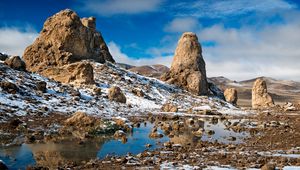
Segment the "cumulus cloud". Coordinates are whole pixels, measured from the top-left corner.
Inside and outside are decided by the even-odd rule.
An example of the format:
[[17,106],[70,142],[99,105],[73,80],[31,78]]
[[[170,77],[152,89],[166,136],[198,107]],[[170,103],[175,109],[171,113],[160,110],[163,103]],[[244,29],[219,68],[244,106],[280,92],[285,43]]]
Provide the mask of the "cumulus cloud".
[[76,6],[79,9],[86,12],[92,13],[103,16],[108,16],[120,14],[135,14],[147,12],[152,12],[158,10],[163,2],[163,0],[106,0],[102,1],[94,0],[79,0],[80,4]]
[[232,79],[239,80],[247,79],[259,76],[267,76],[282,79],[300,80],[300,64],[299,60],[300,54],[300,35],[295,34],[300,28],[300,23],[291,23],[286,25],[269,26],[264,28],[261,30],[256,30],[244,28],[240,29],[226,29],[221,25],[217,25],[201,30],[197,33],[199,37],[200,41],[211,41],[216,43],[216,46],[203,47],[203,54],[206,60],[208,76],[225,76]]
[[244,14],[250,12],[265,12],[277,10],[284,10],[289,9],[296,8],[296,5],[283,0],[246,0],[233,0],[219,1],[211,0],[205,1],[201,0],[197,0],[192,2],[194,3],[188,2],[182,2],[174,4],[172,7],[175,15],[182,16],[208,17],[211,18],[222,18],[228,16],[233,16]]
[[121,51],[121,47],[114,42],[112,41],[108,43],[108,47],[110,52],[116,61],[116,62],[121,63],[125,63],[130,65],[139,66],[145,65],[162,64],[168,66],[170,66],[173,56],[159,56],[151,58],[143,58],[139,59],[131,58]]
[[0,52],[13,55],[22,55],[26,47],[32,43],[38,35],[38,33],[34,31],[20,31],[20,29],[16,28],[0,28],[0,35],[1,39],[0,44]]
[[179,17],[174,19],[170,22],[168,23],[164,29],[164,31],[169,32],[182,32],[193,31],[199,27],[200,25],[197,18],[187,17]]

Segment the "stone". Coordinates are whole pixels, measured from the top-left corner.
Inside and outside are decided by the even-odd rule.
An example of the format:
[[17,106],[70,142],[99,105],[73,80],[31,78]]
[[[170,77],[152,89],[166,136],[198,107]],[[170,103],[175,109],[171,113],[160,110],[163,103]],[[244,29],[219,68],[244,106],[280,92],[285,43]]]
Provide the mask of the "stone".
[[124,95],[119,87],[114,86],[110,88],[108,94],[108,96],[109,100],[118,102],[122,103],[126,103],[126,99],[125,95]]
[[35,72],[39,72],[43,71],[47,67],[59,66],[63,66],[67,64],[89,59],[98,62],[103,63],[106,61],[114,62],[114,61],[102,36],[101,33],[95,30],[95,18],[92,17],[80,19],[80,17],[73,11],[69,9],[61,11],[47,19],[44,24],[44,26],[39,36],[32,45],[28,46],[24,52],[23,58],[29,71]]
[[19,90],[19,88],[13,83],[7,81],[4,81],[0,82],[0,87],[5,91],[9,93],[16,94]]
[[252,90],[252,108],[254,109],[265,108],[274,107],[274,102],[272,98],[268,92],[267,90],[267,86],[266,82],[262,79],[257,79],[254,83]]
[[4,64],[9,66],[10,68],[21,71],[26,71],[26,66],[24,61],[18,56],[12,56],[8,58],[7,58],[4,63]]
[[137,96],[140,97],[144,97],[145,94],[144,93],[142,90],[138,89],[134,88],[136,89],[132,89],[132,93]]
[[41,74],[45,76],[53,79],[62,83],[75,84],[94,84],[94,78],[93,69],[92,65],[88,62],[84,61],[85,62],[80,62],[74,63],[60,67],[51,67],[46,69],[41,72]]
[[5,61],[8,57],[8,55],[1,53],[0,54],[0,59],[1,61]]
[[94,95],[98,95],[96,96],[101,95],[101,88],[99,87],[95,87],[93,90]]
[[167,103],[163,105],[161,109],[163,112],[177,112],[178,111],[178,107],[177,106],[170,103]]
[[238,97],[237,92],[238,91],[234,88],[227,88],[226,90],[225,88],[224,94],[226,101],[235,105],[237,104]]
[[77,127],[84,126],[93,125],[95,123],[95,119],[92,117],[87,115],[86,113],[82,112],[75,112],[72,117],[68,118],[65,122],[65,125],[70,126],[79,126]]
[[271,164],[266,164],[260,169],[263,170],[275,170],[276,166],[275,168],[275,165]]
[[44,94],[47,90],[47,86],[46,88],[47,84],[45,81],[39,81],[37,82],[36,83],[36,88],[37,90],[43,92]]
[[161,76],[161,80],[168,82],[166,83],[174,84],[194,94],[199,95],[208,95],[208,84],[206,74],[205,62],[202,56],[202,49],[197,37],[196,34],[189,32],[185,32],[181,37],[178,43],[172,63],[170,70],[166,73]]

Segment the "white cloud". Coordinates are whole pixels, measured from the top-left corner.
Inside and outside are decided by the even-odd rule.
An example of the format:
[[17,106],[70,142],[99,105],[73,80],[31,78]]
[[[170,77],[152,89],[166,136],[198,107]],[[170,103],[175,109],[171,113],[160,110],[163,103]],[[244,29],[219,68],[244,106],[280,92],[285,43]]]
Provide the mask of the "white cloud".
[[176,18],[172,20],[172,21],[168,23],[164,29],[167,32],[191,32],[198,28],[200,25],[198,21],[198,19],[190,17],[179,17],[181,18]]
[[152,12],[158,10],[163,2],[163,0],[106,0],[102,1],[94,0],[80,0],[80,4],[76,7],[86,12],[92,13],[103,16],[109,16],[119,14],[135,14],[147,12]]
[[291,9],[297,6],[284,0],[238,0],[240,1],[234,0],[219,1],[211,0],[206,1],[198,0],[192,3],[188,2],[184,2],[178,3],[173,6],[174,14],[180,16],[190,16],[201,17],[220,18],[228,16],[239,15],[244,14],[248,12],[265,12],[278,10],[282,10]]
[[23,32],[21,31],[17,28],[0,28],[0,38],[1,36],[0,45],[0,52],[12,55],[17,55],[21,56],[23,53],[26,47],[32,43],[38,35],[38,33],[33,31],[27,31]]
[[206,41],[211,41],[216,42],[217,46],[203,47],[203,53],[205,60],[206,58],[208,76],[224,76],[232,79],[239,80],[253,78],[259,76],[267,76],[282,79],[300,80],[300,64],[299,60],[300,54],[300,34],[296,34],[300,28],[300,24],[296,23],[289,23],[291,24],[265,27],[261,31],[246,28],[238,29],[226,29],[221,25],[217,25],[201,30],[197,33],[201,42]]
[[121,63],[125,63],[131,65],[138,66],[147,65],[160,64],[168,66],[170,66],[173,56],[160,56],[152,58],[148,58],[136,59],[128,57],[128,56],[121,51],[121,47],[114,42],[112,41],[108,43],[108,47],[110,52],[116,61],[116,62]]

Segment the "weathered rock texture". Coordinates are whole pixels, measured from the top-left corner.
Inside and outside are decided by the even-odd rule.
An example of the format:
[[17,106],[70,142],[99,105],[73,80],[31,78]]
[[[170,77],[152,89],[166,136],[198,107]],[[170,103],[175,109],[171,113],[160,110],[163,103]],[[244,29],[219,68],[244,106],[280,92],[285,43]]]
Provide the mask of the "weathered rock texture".
[[111,87],[109,90],[108,96],[109,100],[110,100],[122,103],[126,103],[126,99],[125,95],[124,95],[119,87],[113,86],[115,87]]
[[256,109],[263,108],[272,107],[274,106],[274,102],[272,98],[268,92],[267,91],[267,86],[265,81],[261,79],[257,79],[254,83],[252,90],[252,108]]
[[237,92],[238,91],[234,88],[227,88],[224,92],[224,94],[226,101],[235,105],[237,104],[238,97]]
[[169,72],[165,73],[161,78],[163,81],[167,81],[169,83],[174,84],[187,90],[195,94],[200,95],[204,95],[208,94],[208,84],[206,76],[205,62],[202,56],[202,49],[197,37],[196,34],[189,32],[185,32],[181,37],[179,41],[176,49],[174,58]]
[[60,67],[51,67],[46,69],[41,72],[39,72],[43,75],[47,75],[47,77],[51,78],[57,81],[64,83],[84,84],[94,84],[94,78],[93,69],[92,65],[88,62],[79,62],[70,64]]
[[8,58],[7,58],[4,63],[5,64],[12,68],[13,69],[21,71],[26,71],[26,69],[25,62],[18,56],[12,56]]
[[[67,76],[66,80],[61,82],[66,82],[74,78],[74,70],[70,70],[76,67],[74,66],[66,66],[66,65],[82,61],[83,60],[93,60],[97,62],[103,63],[106,61],[114,62],[114,61],[102,36],[99,32],[96,31],[96,25],[94,17],[80,19],[80,17],[74,12],[68,9],[66,9],[47,19],[39,36],[32,45],[26,48],[23,58],[25,62],[28,71],[37,72],[41,73],[45,76],[49,76],[47,73],[52,73],[49,75],[53,78],[60,77],[56,80],[61,81],[62,77],[60,76]],[[79,64],[75,65],[79,67],[86,66],[83,70],[77,71],[81,73],[85,73],[85,70],[89,70],[90,66]],[[72,76],[64,75],[60,73],[57,75],[54,74],[58,70],[68,74],[71,71]],[[85,75],[81,75],[78,77],[82,77]],[[84,79],[89,79],[90,76],[86,78]]]

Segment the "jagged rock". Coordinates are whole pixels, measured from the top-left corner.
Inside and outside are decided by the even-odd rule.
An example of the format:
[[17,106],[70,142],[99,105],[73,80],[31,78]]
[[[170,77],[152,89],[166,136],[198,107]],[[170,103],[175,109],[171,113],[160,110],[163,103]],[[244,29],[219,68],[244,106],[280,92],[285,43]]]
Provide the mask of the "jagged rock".
[[87,115],[86,113],[82,112],[77,112],[75,113],[74,113],[72,117],[68,118],[65,122],[65,125],[70,126],[78,126],[78,127],[82,126],[86,126],[93,125],[95,122],[96,121],[95,118],[92,117]]
[[92,65],[88,62],[76,62],[78,63],[73,63],[65,66],[59,67],[51,67],[46,69],[41,72],[41,74],[60,82],[64,83],[79,84],[94,84],[94,78],[93,69]]
[[139,89],[132,89],[132,93],[135,94],[135,95],[140,97],[144,97],[144,95],[145,95],[143,91]]
[[227,88],[224,92],[224,94],[226,101],[235,105],[237,104],[238,97],[237,92],[238,91],[234,88]]
[[108,95],[109,100],[118,102],[122,103],[126,103],[126,99],[125,95],[124,95],[119,87],[113,86],[115,87],[111,87],[109,90]]
[[36,82],[36,89],[39,91],[44,92],[42,93],[46,92],[47,88],[46,85],[47,87],[47,83],[44,81],[40,81]]
[[26,71],[26,66],[24,61],[18,56],[10,56],[12,57],[7,58],[4,63],[5,64],[12,68],[13,69],[21,71]]
[[114,62],[106,44],[103,39],[101,34],[95,30],[95,18],[84,18],[81,20],[79,16],[72,10],[67,9],[61,11],[58,13],[47,19],[41,32],[39,36],[32,45],[26,48],[23,57],[25,61],[29,71],[36,72],[41,71],[50,66],[63,66],[72,63],[88,59],[91,59],[102,63],[106,61]]
[[178,111],[178,107],[172,104],[168,103],[167,103],[163,105],[161,109],[163,112],[177,112]]
[[257,79],[254,83],[252,90],[252,108],[256,109],[261,108],[265,108],[272,107],[274,106],[274,102],[272,98],[268,92],[267,91],[267,86],[265,81],[261,79]]
[[217,97],[222,100],[225,100],[225,97],[223,91],[216,85],[212,82],[208,82],[209,90],[212,95]]
[[13,83],[7,81],[3,81],[1,82],[0,83],[0,87],[7,92],[10,93],[14,94],[18,92],[19,90],[19,88]]
[[94,95],[101,95],[101,88],[99,87],[95,87],[93,90]]
[[161,77],[162,80],[172,84],[174,84],[187,90],[197,95],[204,95],[208,94],[208,84],[206,75],[205,62],[202,56],[202,49],[197,37],[196,34],[189,32],[185,32],[181,37],[179,41],[176,49],[175,54],[170,70]]
[[0,59],[1,61],[5,61],[8,57],[8,55],[0,53]]

